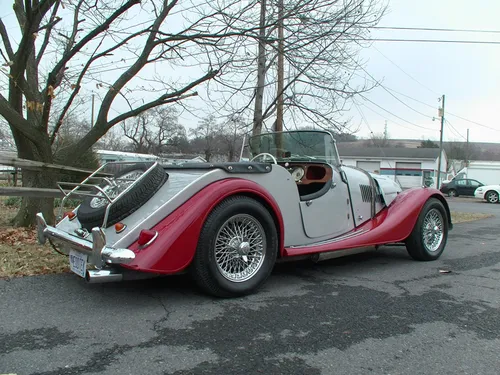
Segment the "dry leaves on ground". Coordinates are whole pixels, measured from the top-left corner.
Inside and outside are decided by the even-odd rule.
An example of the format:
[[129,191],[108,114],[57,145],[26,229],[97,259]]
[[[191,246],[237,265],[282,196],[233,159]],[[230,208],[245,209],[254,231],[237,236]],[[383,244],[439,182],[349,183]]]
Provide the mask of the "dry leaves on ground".
[[[69,272],[68,262],[68,258],[55,252],[53,248],[48,243],[42,246],[38,244],[37,239],[36,230],[29,228],[12,228],[3,223],[0,229],[0,278],[6,278],[10,277]],[[16,210],[5,210],[5,206],[0,205],[0,210],[5,214],[15,216]]]

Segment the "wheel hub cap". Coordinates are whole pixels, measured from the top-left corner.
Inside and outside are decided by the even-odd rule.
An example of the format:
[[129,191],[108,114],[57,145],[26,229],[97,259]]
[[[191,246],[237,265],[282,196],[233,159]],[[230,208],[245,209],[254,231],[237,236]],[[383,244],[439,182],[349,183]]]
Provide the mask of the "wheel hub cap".
[[426,215],[424,219],[423,231],[422,235],[423,243],[427,250],[431,252],[437,251],[440,247],[444,238],[444,220],[442,215],[440,211],[436,209],[431,209]]
[[215,243],[215,260],[218,268],[224,278],[234,282],[242,282],[248,280],[256,274],[260,269],[264,261],[266,248],[265,232],[261,224],[252,216],[245,214],[238,214],[227,220],[221,227],[216,236]]

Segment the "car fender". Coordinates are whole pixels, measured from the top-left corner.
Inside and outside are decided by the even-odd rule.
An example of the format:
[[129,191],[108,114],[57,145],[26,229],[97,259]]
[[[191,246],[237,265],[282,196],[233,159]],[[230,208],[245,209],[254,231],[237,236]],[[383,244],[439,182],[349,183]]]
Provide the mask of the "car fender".
[[271,194],[260,185],[252,181],[240,178],[230,178],[217,181],[208,185],[194,195],[170,214],[150,229],[159,232],[156,240],[150,245],[143,249],[135,241],[129,248],[137,255],[132,263],[122,266],[139,271],[166,274],[178,273],[186,268],[191,262],[196,251],[200,232],[209,214],[221,201],[230,196],[243,195],[254,197],[266,206],[274,217],[279,236],[279,250],[281,255],[284,241],[284,228],[282,215],[277,203]]
[[372,219],[358,227],[353,231],[345,235],[331,241],[324,241],[319,244],[313,244],[306,246],[292,246],[285,248],[285,256],[295,256],[346,249],[379,245],[402,242],[410,235],[415,225],[422,208],[427,200],[431,198],[438,198],[443,204],[447,213],[449,228],[452,228],[450,210],[446,200],[439,190],[431,188],[416,188],[406,190],[400,193],[389,206],[381,211]]

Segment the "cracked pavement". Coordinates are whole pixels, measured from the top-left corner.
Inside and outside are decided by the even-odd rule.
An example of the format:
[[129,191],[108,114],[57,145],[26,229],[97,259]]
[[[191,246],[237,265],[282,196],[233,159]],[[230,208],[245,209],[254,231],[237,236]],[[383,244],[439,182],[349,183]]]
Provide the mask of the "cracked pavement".
[[[500,241],[498,237],[500,205],[449,200],[452,210],[493,213],[496,217],[469,223],[457,224],[451,232],[446,250],[438,262],[413,262],[402,247],[385,247],[373,252],[317,263],[301,262],[278,265],[269,280],[258,293],[244,298],[225,300],[212,298],[201,293],[186,275],[114,284],[88,284],[72,274],[20,278],[0,281],[0,373],[33,374],[366,374],[497,374],[500,367]],[[452,271],[442,275],[441,268]]]

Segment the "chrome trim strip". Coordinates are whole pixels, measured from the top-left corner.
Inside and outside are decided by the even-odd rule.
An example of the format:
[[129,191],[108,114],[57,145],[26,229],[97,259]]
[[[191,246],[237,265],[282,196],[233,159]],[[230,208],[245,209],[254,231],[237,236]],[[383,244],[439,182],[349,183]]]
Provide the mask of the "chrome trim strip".
[[356,237],[364,233],[368,232],[368,229],[364,229],[353,232],[331,239],[309,244],[301,245],[295,245],[289,246],[286,248],[295,249],[302,248],[319,246],[327,244],[335,243],[340,241]]
[[141,250],[147,247],[153,243],[157,238],[159,234],[159,232],[157,231],[155,231],[155,234],[151,240],[150,240],[145,244],[141,246],[139,246],[139,250],[140,248]]

